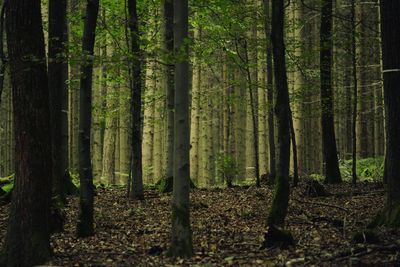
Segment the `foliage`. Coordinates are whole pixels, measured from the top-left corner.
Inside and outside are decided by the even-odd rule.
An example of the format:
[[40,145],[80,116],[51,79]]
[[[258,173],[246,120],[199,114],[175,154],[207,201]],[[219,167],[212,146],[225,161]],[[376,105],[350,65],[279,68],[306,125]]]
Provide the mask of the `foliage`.
[[217,156],[216,165],[217,170],[220,180],[228,183],[228,186],[233,181],[235,177],[239,172],[238,165],[234,156],[232,155],[227,155],[223,153],[221,153]]
[[[367,181],[369,182],[382,180],[384,171],[384,157],[377,157],[375,158],[369,158],[361,159],[357,160],[356,168],[359,181]],[[350,182],[352,179],[352,160],[345,160],[339,159],[339,166],[341,173],[343,181]],[[324,181],[324,176],[319,174],[311,174],[309,178],[322,182]]]
[[[374,181],[381,180],[383,176],[384,168],[384,157],[377,157],[375,158],[369,158],[357,160],[356,168],[358,177],[360,181]],[[342,176],[345,181],[351,181],[352,177],[352,160],[340,160],[340,168]]]

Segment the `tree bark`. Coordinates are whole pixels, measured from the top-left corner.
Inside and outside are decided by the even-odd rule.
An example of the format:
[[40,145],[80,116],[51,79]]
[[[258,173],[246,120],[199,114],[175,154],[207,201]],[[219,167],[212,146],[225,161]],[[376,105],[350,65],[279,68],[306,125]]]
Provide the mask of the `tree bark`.
[[79,128],[79,167],[80,189],[80,210],[77,228],[77,233],[78,237],[86,237],[94,234],[93,215],[93,203],[94,199],[93,190],[93,179],[91,159],[91,151],[90,142],[91,136],[92,96],[92,83],[93,61],[95,38],[95,33],[99,7],[99,0],[87,0],[83,37],[82,41],[83,61],[81,68],[80,91],[80,105]]
[[22,0],[16,0],[7,2],[6,15],[7,40],[10,64],[13,93],[15,152],[16,158],[15,162],[16,176],[7,232],[4,245],[2,258],[0,262],[0,266],[26,266],[39,265],[45,263],[51,255],[49,230],[52,176],[51,137],[49,95],[44,41],[41,12],[41,1],[37,0],[26,1]]
[[142,55],[139,44],[140,35],[137,11],[137,4],[136,0],[128,0],[129,20],[129,25],[131,40],[131,48],[132,58],[130,62],[130,65],[132,77],[131,82],[131,109],[132,119],[131,132],[132,136],[131,145],[131,149],[132,153],[131,158],[131,168],[130,172],[131,178],[131,183],[130,198],[138,200],[144,199],[142,171],[142,137],[141,133],[142,117],[142,82],[141,78],[142,70],[141,66],[142,60]]
[[70,179],[68,171],[68,122],[67,111],[68,107],[67,88],[66,82],[68,78],[68,68],[65,46],[67,42],[67,4],[66,0],[50,0],[49,3],[48,62],[48,78],[50,94],[51,121],[52,127],[52,146],[53,168],[53,185],[55,194],[62,203],[66,203],[66,190]]
[[382,49],[383,60],[384,92],[385,106],[387,113],[387,136],[386,145],[385,174],[388,184],[388,190],[386,206],[378,216],[375,223],[381,225],[383,224],[389,226],[396,227],[400,227],[400,178],[399,180],[400,167],[399,163],[400,159],[400,103],[400,69],[400,54],[398,48],[400,41],[400,18],[397,11],[400,10],[400,2],[396,0],[383,0],[380,2],[381,16],[381,27]]
[[171,233],[172,237],[169,251],[169,255],[173,257],[191,257],[193,253],[192,237],[190,224],[189,203],[190,166],[189,161],[190,138],[189,133],[189,67],[188,48],[186,43],[188,38],[188,0],[174,0],[174,46],[176,63],[175,64],[175,95],[174,140],[174,172],[172,210],[172,229]]
[[322,4],[321,13],[320,44],[320,56],[321,102],[321,120],[322,130],[323,150],[325,166],[324,170],[325,174],[325,183],[341,183],[341,175],[339,170],[336,144],[334,126],[333,103],[332,86],[332,49],[333,45],[332,38],[332,0],[323,0]]
[[272,184],[275,179],[276,173],[276,163],[275,140],[275,126],[273,110],[274,104],[274,98],[273,75],[272,50],[272,45],[270,41],[271,28],[270,13],[270,0],[264,0],[265,25],[265,31],[267,43],[266,45],[267,49],[266,51],[267,61],[267,91],[268,123],[268,130],[269,164],[269,177],[272,182]]
[[284,5],[283,1],[272,1],[272,26],[271,39],[273,48],[274,70],[276,85],[276,94],[275,111],[278,127],[278,141],[279,155],[277,165],[276,187],[270,211],[269,212],[267,222],[268,226],[272,226],[276,225],[281,226],[283,225],[287,213],[289,198],[289,176],[290,154],[290,114],[289,97],[287,80],[285,54],[285,48],[283,32],[284,32]]

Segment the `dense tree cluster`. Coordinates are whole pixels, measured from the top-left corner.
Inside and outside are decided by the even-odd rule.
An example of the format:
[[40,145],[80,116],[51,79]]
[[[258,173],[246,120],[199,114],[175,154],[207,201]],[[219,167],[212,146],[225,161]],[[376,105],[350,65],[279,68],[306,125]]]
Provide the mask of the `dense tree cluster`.
[[[284,230],[291,185],[296,186],[301,179],[320,178],[326,183],[333,184],[351,180],[355,185],[364,174],[357,172],[357,160],[385,157],[385,182],[387,189],[387,204],[370,225],[400,226],[400,182],[398,166],[400,159],[400,93],[398,89],[400,73],[400,56],[397,48],[400,36],[399,3],[394,0],[295,0],[289,1],[265,0],[210,0],[198,1],[176,0],[128,0],[122,1],[100,0],[3,0],[0,18],[0,171],[1,183],[11,183],[12,197],[9,225],[0,262],[1,266],[28,266],[44,263],[51,255],[50,234],[67,201],[67,196],[79,192],[80,204],[76,233],[81,238],[95,235],[94,204],[96,187],[126,185],[128,201],[144,200],[144,186],[154,185],[164,192],[172,191],[171,220],[171,242],[168,254],[172,257],[191,257],[193,253],[189,198],[190,188],[253,183],[259,188],[264,181],[276,187],[272,201],[268,204],[266,246],[273,245],[272,238],[284,243],[293,243],[291,235]],[[343,166],[351,161],[351,173],[343,173]]]

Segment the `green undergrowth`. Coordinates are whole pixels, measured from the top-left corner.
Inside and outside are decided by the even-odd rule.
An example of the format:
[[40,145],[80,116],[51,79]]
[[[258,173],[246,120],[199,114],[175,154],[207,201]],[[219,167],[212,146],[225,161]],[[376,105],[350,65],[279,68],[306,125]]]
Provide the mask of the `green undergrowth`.
[[14,186],[14,174],[13,174],[6,177],[1,177],[0,180],[0,202],[8,202],[11,200],[11,196]]
[[[384,167],[384,157],[377,157],[375,158],[369,158],[361,159],[357,160],[357,164],[356,165],[358,181],[363,182],[369,182],[380,181],[383,179]],[[339,160],[339,166],[341,174],[343,181],[348,182],[352,182],[352,160]],[[323,182],[325,177],[319,174],[313,174],[309,176],[315,180]]]

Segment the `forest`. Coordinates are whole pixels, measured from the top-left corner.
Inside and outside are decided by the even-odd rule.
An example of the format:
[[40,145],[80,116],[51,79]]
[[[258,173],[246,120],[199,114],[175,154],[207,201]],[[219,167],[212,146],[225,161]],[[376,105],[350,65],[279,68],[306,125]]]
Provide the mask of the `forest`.
[[400,266],[400,0],[36,0],[0,0],[0,267],[67,266]]

